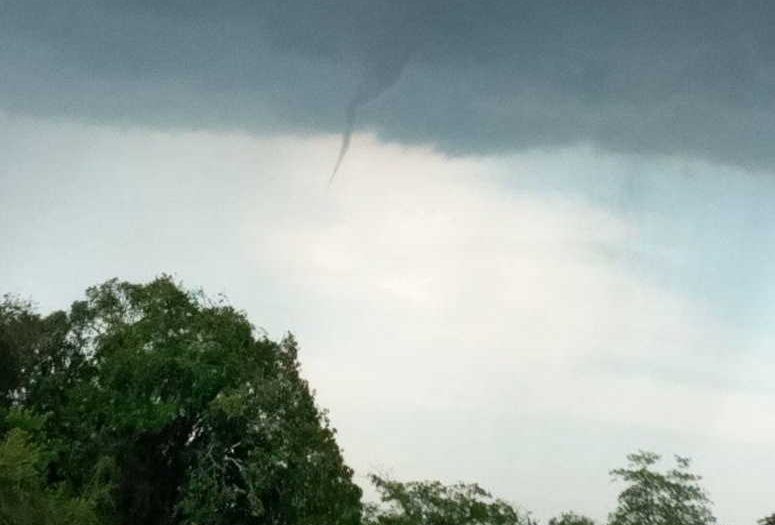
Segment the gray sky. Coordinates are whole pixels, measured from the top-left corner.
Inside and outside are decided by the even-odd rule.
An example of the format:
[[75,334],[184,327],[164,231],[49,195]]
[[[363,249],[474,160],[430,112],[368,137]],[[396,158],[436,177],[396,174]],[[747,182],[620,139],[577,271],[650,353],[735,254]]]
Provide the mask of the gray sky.
[[768,1],[707,1],[644,2],[627,0],[534,2],[455,0],[229,0],[209,2],[126,0],[73,0],[66,3],[43,0],[3,0],[0,21],[0,103],[7,111],[114,123],[202,129],[237,129],[270,134],[289,131],[297,133],[336,132],[344,126],[344,108],[362,84],[378,98],[359,112],[360,124],[386,140],[434,146],[448,153],[483,153],[591,142],[603,148],[622,152],[683,154],[754,167],[772,164],[773,94],[775,44],[771,29],[775,16],[775,7]]
[[[606,473],[637,447],[691,455],[706,480],[722,523],[741,525],[773,512],[770,488],[775,470],[771,341],[775,337],[772,125],[772,8],[765,2],[596,3],[582,10],[577,2],[529,3],[327,1],[189,3],[29,0],[0,2],[0,247],[0,289],[34,298],[44,310],[65,307],[91,285],[111,277],[145,281],[164,271],[212,294],[223,292],[275,338],[292,329],[301,341],[304,370],[336,425],[347,458],[361,476],[373,469],[401,478],[471,479],[546,518],[570,508],[603,519],[617,494]],[[347,106],[358,91],[369,95],[359,108],[352,146],[332,187],[325,186],[339,146]]]

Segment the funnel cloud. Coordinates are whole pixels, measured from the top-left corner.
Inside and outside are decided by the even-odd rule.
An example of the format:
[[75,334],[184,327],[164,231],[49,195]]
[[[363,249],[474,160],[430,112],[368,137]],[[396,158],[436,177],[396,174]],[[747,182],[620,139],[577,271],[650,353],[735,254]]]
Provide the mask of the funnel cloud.
[[[363,78],[359,84],[355,94],[346,109],[346,122],[342,137],[342,141],[340,149],[329,183],[333,181],[350,146],[351,139],[355,124],[357,111],[359,107],[375,99],[397,82],[405,66],[409,59],[413,49],[408,47],[397,50],[391,48],[387,43],[369,58]],[[385,54],[385,50],[392,51]]]

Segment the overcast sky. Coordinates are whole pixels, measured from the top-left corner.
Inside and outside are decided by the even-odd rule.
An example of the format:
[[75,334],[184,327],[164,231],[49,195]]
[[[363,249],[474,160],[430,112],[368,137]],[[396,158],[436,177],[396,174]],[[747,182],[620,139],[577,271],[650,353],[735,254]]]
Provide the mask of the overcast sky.
[[[361,0],[184,2],[0,0],[0,290],[35,299],[43,311],[67,307],[86,287],[112,277],[143,282],[164,271],[211,294],[224,293],[274,338],[292,330],[300,340],[303,368],[338,430],[346,458],[360,477],[373,470],[401,477],[475,481],[545,519],[569,508],[603,520],[618,491],[606,474],[638,447],[692,456],[710,491],[722,524],[742,525],[773,512],[775,329],[775,147],[773,8],[766,2],[554,2]],[[347,124],[349,106],[355,119],[353,141],[333,184],[327,185]]]

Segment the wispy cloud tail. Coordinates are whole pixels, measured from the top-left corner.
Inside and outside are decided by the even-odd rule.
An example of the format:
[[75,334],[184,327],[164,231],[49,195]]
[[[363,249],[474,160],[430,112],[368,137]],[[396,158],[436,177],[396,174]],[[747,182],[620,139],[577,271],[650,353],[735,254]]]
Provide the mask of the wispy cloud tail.
[[332,184],[335,177],[349,149],[352,135],[354,128],[356,113],[356,109],[358,104],[358,100],[356,97],[348,106],[347,111],[345,128],[342,135],[342,141],[339,153],[333,170],[329,179],[329,185]]

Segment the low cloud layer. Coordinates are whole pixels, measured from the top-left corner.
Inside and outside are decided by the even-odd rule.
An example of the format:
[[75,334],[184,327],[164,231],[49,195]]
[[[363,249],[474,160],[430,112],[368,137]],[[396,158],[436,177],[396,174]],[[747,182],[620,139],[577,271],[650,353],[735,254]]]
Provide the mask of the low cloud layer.
[[372,130],[385,140],[428,145],[450,154],[476,154],[587,143],[612,151],[692,157],[753,168],[772,169],[775,156],[771,143],[775,128],[775,44],[771,29],[775,21],[775,8],[769,2],[533,2],[453,0],[324,0],[316,3],[299,0],[228,0],[221,2],[75,0],[65,3],[47,0],[5,1],[0,4],[0,108],[10,112],[67,117],[124,125],[243,130],[255,133],[341,133],[346,127],[347,107],[360,96],[356,129]]

